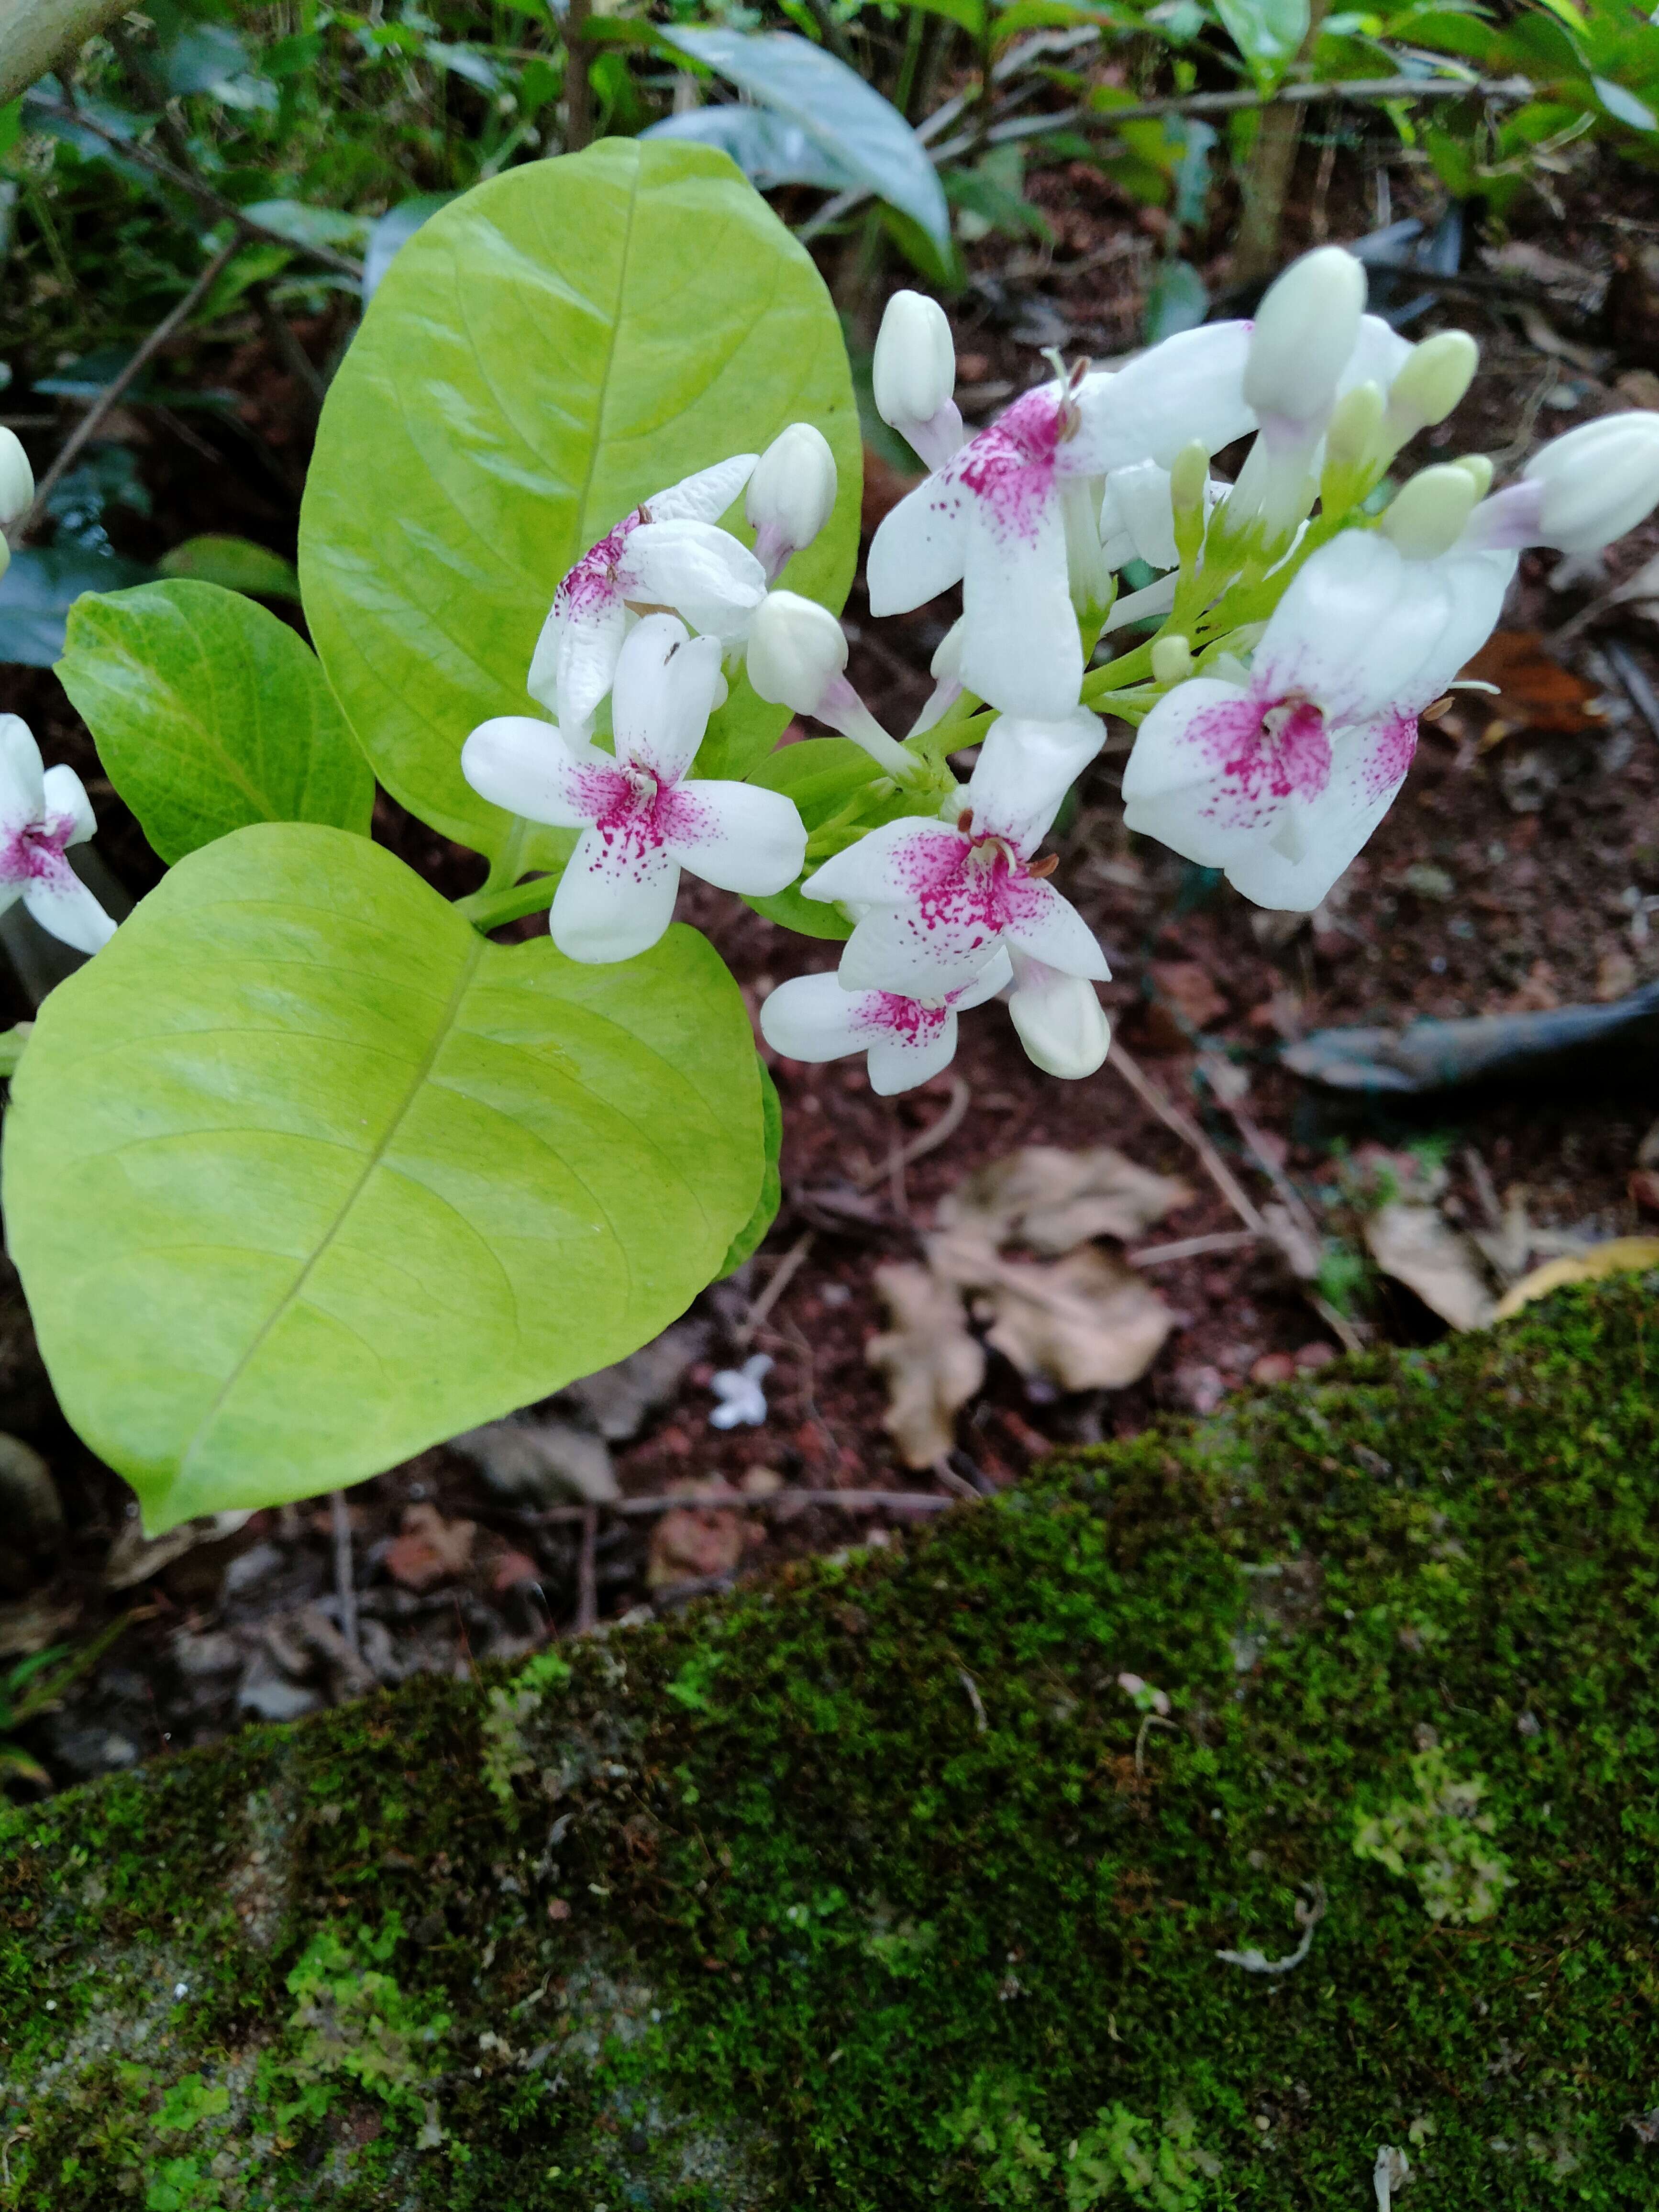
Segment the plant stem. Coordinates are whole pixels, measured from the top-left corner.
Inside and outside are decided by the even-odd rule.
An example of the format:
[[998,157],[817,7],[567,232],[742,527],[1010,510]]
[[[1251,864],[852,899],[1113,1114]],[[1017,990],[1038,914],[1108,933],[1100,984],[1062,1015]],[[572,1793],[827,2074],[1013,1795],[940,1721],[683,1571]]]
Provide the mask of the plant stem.
[[488,883],[478,890],[454,902],[455,909],[483,933],[549,906],[556,890],[560,877],[549,875],[493,888]]
[[100,392],[63,446],[39,486],[30,506],[6,534],[12,547],[22,544],[45,516],[52,492],[114,407],[162,347],[188,319],[236,251],[240,241],[233,240],[210,261],[188,291],[142,343],[123,369]]
[[566,151],[580,151],[592,139],[592,91],[589,56],[586,33],[592,10],[591,0],[569,0],[563,26],[566,48],[564,102],[564,143]]
[[[1240,285],[1261,281],[1277,270],[1281,258],[1280,235],[1285,206],[1302,137],[1303,114],[1299,107],[1276,99],[1265,112],[1243,180],[1243,212],[1232,261],[1232,280]],[[1296,61],[1304,64],[1314,53],[1328,6],[1328,0],[1310,0],[1309,24]]]

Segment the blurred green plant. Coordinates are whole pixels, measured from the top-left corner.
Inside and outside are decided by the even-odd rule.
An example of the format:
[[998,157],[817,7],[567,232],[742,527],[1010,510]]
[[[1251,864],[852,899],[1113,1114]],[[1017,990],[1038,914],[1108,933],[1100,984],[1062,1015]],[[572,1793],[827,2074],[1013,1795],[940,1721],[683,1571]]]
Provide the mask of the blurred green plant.
[[11,1784],[50,1790],[52,1779],[42,1765],[14,1740],[15,1731],[56,1709],[66,1691],[94,1667],[127,1624],[125,1619],[113,1622],[77,1650],[66,1644],[54,1645],[16,1661],[7,1669],[0,1671],[0,1793]]

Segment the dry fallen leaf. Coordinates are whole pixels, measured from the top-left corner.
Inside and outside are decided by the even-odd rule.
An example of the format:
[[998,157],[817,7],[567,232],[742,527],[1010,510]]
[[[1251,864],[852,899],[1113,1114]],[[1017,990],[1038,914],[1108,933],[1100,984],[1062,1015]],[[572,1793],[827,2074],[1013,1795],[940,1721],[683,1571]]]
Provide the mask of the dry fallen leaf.
[[894,1327],[870,1340],[866,1348],[866,1359],[886,1376],[890,1404],[884,1423],[908,1468],[926,1468],[953,1447],[955,1414],[979,1389],[985,1376],[984,1349],[968,1331],[960,1297],[951,1282],[924,1267],[900,1263],[878,1268],[874,1279]]
[[1577,1254],[1555,1258],[1534,1270],[1513,1285],[1496,1308],[1493,1319],[1509,1319],[1528,1304],[1559,1288],[1575,1283],[1596,1280],[1617,1273],[1659,1267],[1659,1238],[1630,1237],[1610,1240]]
[[79,1619],[80,1604],[74,1597],[55,1598],[47,1592],[37,1592],[15,1603],[0,1605],[0,1658],[29,1656],[57,1641]]
[[1144,1169],[1111,1146],[1073,1153],[1051,1146],[1028,1146],[972,1174],[937,1206],[936,1216],[939,1229],[982,1240],[991,1247],[1015,1241],[1045,1256],[1059,1255],[1097,1236],[1132,1240],[1173,1211],[1193,1201],[1194,1192],[1182,1180]]
[[1206,968],[1197,961],[1177,961],[1149,963],[1147,975],[1154,997],[1169,1006],[1193,1030],[1201,1031],[1227,1013],[1228,1006]]
[[1432,1206],[1397,1203],[1387,1204],[1366,1219],[1364,1235],[1370,1253],[1382,1272],[1406,1285],[1435,1313],[1459,1330],[1483,1327],[1493,1318],[1495,1310],[1480,1255],[1472,1240],[1452,1228]]
[[744,1547],[744,1516],[738,1512],[699,1510],[690,1500],[735,1495],[722,1480],[674,1485],[675,1493],[686,1495],[688,1503],[663,1515],[653,1530],[647,1572],[647,1585],[658,1590],[680,1583],[721,1576],[735,1570]]
[[1486,701],[1499,722],[1510,727],[1572,734],[1595,726],[1597,719],[1589,706],[1596,695],[1595,687],[1560,663],[1547,650],[1540,635],[1534,631],[1501,630],[1495,633],[1464,669],[1463,675],[1498,685],[1498,696]]
[[1051,1266],[1037,1267],[1000,1261],[976,1309],[990,1319],[987,1340],[1025,1376],[1042,1375],[1066,1390],[1123,1387],[1140,1377],[1153,1361],[1173,1326],[1174,1316],[1141,1274],[1093,1247],[1085,1247]]
[[125,1589],[156,1575],[202,1543],[221,1540],[240,1531],[252,1517],[252,1509],[231,1510],[193,1519],[151,1539],[145,1536],[137,1515],[125,1523],[111,1547],[102,1573],[106,1586],[112,1589]]
[[388,1571],[397,1581],[416,1592],[423,1592],[442,1581],[465,1572],[471,1562],[477,1524],[464,1518],[447,1522],[434,1505],[423,1503],[409,1505],[404,1512],[401,1534],[389,1545],[384,1559]]

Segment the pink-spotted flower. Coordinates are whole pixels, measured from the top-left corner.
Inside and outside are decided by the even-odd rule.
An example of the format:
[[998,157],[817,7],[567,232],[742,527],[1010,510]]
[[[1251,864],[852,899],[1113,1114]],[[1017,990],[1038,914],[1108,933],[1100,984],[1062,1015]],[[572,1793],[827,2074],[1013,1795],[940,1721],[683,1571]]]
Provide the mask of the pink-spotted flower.
[[75,872],[67,857],[68,848],[89,839],[96,829],[91,806],[78,775],[64,764],[43,770],[40,750],[27,724],[15,714],[0,714],[0,912],[20,901],[40,927],[76,950],[90,955],[101,948],[114,933],[115,925]]
[[1046,878],[1054,864],[1030,862],[1069,786],[1099,749],[1103,733],[1097,718],[1076,708],[1065,722],[1044,725],[1005,717],[992,724],[967,787],[947,800],[948,820],[908,817],[878,828],[824,864],[800,888],[807,898],[841,902],[859,916],[842,960],[838,980],[848,992],[881,991],[934,1003],[974,982],[1000,952],[1018,949],[1060,973],[1105,979],[1110,971],[1086,923]]
[[1101,482],[1115,471],[1153,459],[1167,468],[1187,444],[1201,440],[1212,453],[1253,424],[1241,388],[1249,325],[1226,323],[1179,334],[1116,374],[1078,373],[1024,394],[991,426],[968,441],[884,520],[872,544],[867,569],[871,610],[877,616],[908,611],[962,581],[965,621],[959,673],[964,687],[1007,714],[1058,721],[1077,707],[1084,666],[1068,554],[1068,510],[1073,552],[1091,538],[1098,562]]
[[731,644],[740,639],[766,591],[766,571],[754,554],[714,523],[744,489],[755,468],[757,456],[744,453],[689,477],[634,508],[579,560],[560,583],[535,649],[526,688],[572,738],[590,735],[595,710],[611,688],[624,639],[638,613],[670,610],[695,630]]
[[1200,865],[1221,869],[1244,896],[1263,907],[1306,912],[1318,906],[1380,823],[1402,782],[1414,752],[1418,714],[1443,690],[1494,628],[1516,563],[1513,555],[1455,551],[1431,560],[1411,560],[1376,532],[1346,531],[1308,561],[1269,619],[1245,683],[1200,675],[1174,686],[1146,717],[1124,775],[1125,823]]
[[525,717],[499,717],[476,728],[462,748],[462,772],[483,798],[530,820],[583,831],[555,894],[550,921],[553,940],[569,958],[592,963],[625,960],[653,946],[670,925],[682,866],[721,888],[759,896],[780,891],[795,878],[805,860],[805,832],[793,802],[780,794],[738,782],[687,780],[721,679],[720,643],[712,637],[692,638],[673,616],[652,615],[641,620],[621,647],[612,693],[615,757],[544,721]]
[[763,1036],[774,1049],[789,1059],[817,1063],[865,1052],[871,1088],[880,1096],[890,1096],[914,1088],[948,1067],[957,1052],[958,1013],[982,1004],[1008,985],[1012,971],[1006,954],[999,953],[973,981],[927,1001],[884,989],[847,990],[834,973],[797,976],[776,988],[762,1004],[759,1019]]

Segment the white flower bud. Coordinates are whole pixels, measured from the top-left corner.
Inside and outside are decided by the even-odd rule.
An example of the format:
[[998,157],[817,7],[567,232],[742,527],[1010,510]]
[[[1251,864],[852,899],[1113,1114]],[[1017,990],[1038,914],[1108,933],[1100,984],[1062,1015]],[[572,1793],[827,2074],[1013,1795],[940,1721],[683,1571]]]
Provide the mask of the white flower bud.
[[33,500],[36,488],[30,464],[18,437],[9,428],[0,428],[0,525],[9,526],[24,514]]
[[1376,383],[1367,381],[1351,389],[1339,399],[1330,419],[1326,441],[1326,471],[1359,472],[1371,461],[1384,416],[1384,397]]
[[1431,559],[1449,550],[1461,537],[1480,495],[1473,474],[1454,463],[1428,467],[1407,481],[1382,515],[1380,530],[1407,558]]
[[935,650],[930,663],[930,672],[938,683],[956,683],[960,688],[962,655],[965,641],[966,616],[960,616],[951,625]]
[[1522,477],[1540,493],[1540,518],[1534,541],[1569,552],[1597,551],[1640,523],[1659,501],[1659,414],[1638,410],[1604,417],[1571,430],[1544,447],[1526,466]]
[[817,603],[786,590],[771,592],[754,614],[748,639],[747,664],[750,684],[760,698],[770,703],[786,705],[797,713],[816,714],[825,696],[845,671],[848,656],[848,643],[836,617]]
[[1425,427],[1443,422],[1466,395],[1478,366],[1479,348],[1473,337],[1462,331],[1442,331],[1414,346],[1389,386],[1388,398],[1389,429],[1396,448]]
[[1063,1079],[1079,1079],[1095,1073],[1105,1060],[1110,1044],[1110,1027],[1092,982],[1085,978],[1061,974],[1015,949],[1012,951],[1016,987],[1008,1001],[1010,1014],[1028,1057],[1042,1071]]
[[1155,640],[1150,650],[1153,678],[1160,684],[1172,684],[1183,681],[1193,674],[1194,662],[1188,637],[1180,634],[1171,634]]
[[928,422],[953,397],[956,369],[954,344],[947,317],[938,301],[911,290],[901,289],[891,297],[885,310],[874,350],[872,380],[875,405],[883,420],[903,433],[908,424]]
[[1170,472],[1170,494],[1172,514],[1178,518],[1204,515],[1209,485],[1209,452],[1202,441],[1194,440],[1183,447],[1172,463]]
[[1482,454],[1458,456],[1453,465],[1468,473],[1475,485],[1478,498],[1484,499],[1490,490],[1494,471],[1491,458]]
[[1333,245],[1304,255],[1276,280],[1262,300],[1255,320],[1243,380],[1244,398],[1264,423],[1288,423],[1301,428],[1322,426],[1333,405],[1340,376],[1355,348],[1365,302],[1366,283],[1363,265],[1343,248]]
[[810,544],[830,518],[837,495],[837,471],[829,443],[813,424],[797,422],[787,427],[763,453],[750,479],[745,504],[746,518],[757,532],[756,553],[771,580],[794,552]]

